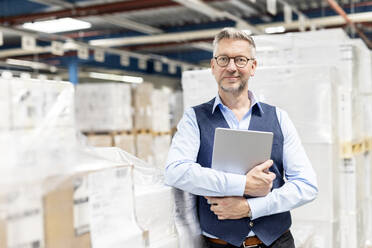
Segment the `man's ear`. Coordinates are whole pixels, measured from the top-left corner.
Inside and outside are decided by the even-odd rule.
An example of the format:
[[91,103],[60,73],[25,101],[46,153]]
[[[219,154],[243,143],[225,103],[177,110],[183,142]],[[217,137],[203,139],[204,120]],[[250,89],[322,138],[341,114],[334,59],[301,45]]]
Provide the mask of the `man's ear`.
[[251,69],[250,76],[254,76],[257,65],[257,61],[255,60],[253,60],[251,67]]

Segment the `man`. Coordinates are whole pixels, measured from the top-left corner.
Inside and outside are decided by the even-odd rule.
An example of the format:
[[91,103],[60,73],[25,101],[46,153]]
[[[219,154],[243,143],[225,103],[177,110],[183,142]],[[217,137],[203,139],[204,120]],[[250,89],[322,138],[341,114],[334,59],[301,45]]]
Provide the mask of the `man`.
[[[178,130],[173,139],[168,156],[165,178],[167,184],[198,196],[197,207],[201,230],[210,248],[219,247],[282,247],[289,248],[294,247],[294,241],[289,229],[291,225],[290,210],[313,200],[318,192],[315,174],[307,157],[295,129],[286,112],[278,108],[256,101],[254,94],[248,90],[248,82],[250,77],[254,75],[257,64],[255,58],[255,45],[253,39],[242,31],[232,28],[224,28],[216,35],[213,43],[214,47],[214,53],[211,62],[212,72],[218,84],[218,95],[210,101],[186,110],[183,117],[178,126]],[[255,167],[245,175],[240,175],[213,170],[211,166],[214,134],[216,127],[274,132],[274,137],[271,155],[271,159]]]

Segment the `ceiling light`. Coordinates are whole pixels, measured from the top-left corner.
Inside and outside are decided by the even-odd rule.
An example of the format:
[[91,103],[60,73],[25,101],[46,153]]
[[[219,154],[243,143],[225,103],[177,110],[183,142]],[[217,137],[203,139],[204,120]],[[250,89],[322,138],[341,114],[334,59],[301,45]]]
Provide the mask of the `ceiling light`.
[[53,73],[57,71],[57,67],[53,66],[43,63],[32,61],[25,60],[11,59],[6,59],[5,63],[12,65],[20,66],[29,67],[36,70],[48,70]]
[[124,76],[112,74],[105,73],[89,72],[89,77],[99,79],[115,81],[118,81],[132,83],[141,83],[143,82],[143,78],[141,77],[128,76]]
[[285,28],[282,26],[279,26],[275,27],[271,27],[265,28],[265,33],[271,34],[276,33],[281,33],[285,32]]
[[25,23],[21,26],[26,29],[37,31],[49,33],[56,33],[70,31],[76,30],[87,29],[91,27],[91,23],[71,18],[61,18],[59,19],[51,20]]

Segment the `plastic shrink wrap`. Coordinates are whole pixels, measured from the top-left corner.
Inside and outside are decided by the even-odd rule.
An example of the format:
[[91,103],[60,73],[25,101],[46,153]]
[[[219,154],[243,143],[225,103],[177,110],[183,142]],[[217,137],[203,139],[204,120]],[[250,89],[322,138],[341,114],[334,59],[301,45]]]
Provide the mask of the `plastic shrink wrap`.
[[0,80],[0,87],[7,89],[0,101],[0,106],[8,109],[8,116],[1,118],[0,145],[2,164],[0,171],[0,238],[0,248],[21,247],[120,247],[124,244],[130,247],[145,247],[144,231],[137,225],[134,212],[133,171],[134,163],[128,160],[116,162],[98,155],[97,150],[81,146],[75,132],[74,117],[74,86],[67,82],[59,82],[11,78]]

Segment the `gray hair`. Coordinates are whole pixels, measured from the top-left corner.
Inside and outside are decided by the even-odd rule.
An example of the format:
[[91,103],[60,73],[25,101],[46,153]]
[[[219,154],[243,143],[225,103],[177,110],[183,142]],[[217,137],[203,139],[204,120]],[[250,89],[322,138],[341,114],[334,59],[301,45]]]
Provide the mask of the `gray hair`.
[[218,43],[223,39],[230,39],[243,40],[248,41],[251,46],[251,55],[254,59],[255,55],[256,46],[252,37],[248,34],[245,31],[230,27],[226,27],[221,30],[214,38],[213,43],[213,48],[214,48],[213,52],[213,56],[217,55],[216,54]]

